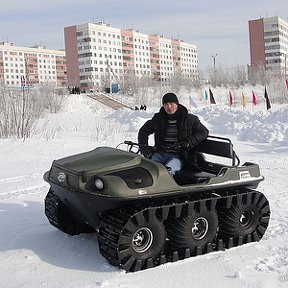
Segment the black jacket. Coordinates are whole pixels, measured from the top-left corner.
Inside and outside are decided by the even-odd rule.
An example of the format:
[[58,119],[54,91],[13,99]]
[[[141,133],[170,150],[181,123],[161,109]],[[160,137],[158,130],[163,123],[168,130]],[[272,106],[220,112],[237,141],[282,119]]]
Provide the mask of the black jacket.
[[[189,114],[187,109],[182,105],[178,103],[178,108],[176,112],[177,121],[178,137],[178,143],[184,140],[189,141],[190,151],[185,151],[182,155],[186,161],[188,159],[188,155],[190,159],[193,153],[194,155],[192,148],[207,138],[209,132],[207,128],[201,123],[198,117],[192,114]],[[140,129],[138,135],[138,144],[148,144],[148,139],[149,135],[154,133],[154,139],[155,147],[156,151],[161,149],[167,126],[168,122],[167,114],[162,106],[160,111],[154,115],[152,119],[148,120]]]

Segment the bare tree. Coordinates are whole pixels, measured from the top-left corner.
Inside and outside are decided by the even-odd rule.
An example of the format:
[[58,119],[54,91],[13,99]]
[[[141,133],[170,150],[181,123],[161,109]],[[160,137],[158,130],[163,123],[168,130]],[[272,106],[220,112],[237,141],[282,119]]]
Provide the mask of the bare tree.
[[180,90],[183,82],[183,78],[181,74],[174,74],[176,75],[172,76],[170,80],[171,88],[175,93],[179,93]]
[[31,132],[37,120],[42,116],[47,108],[49,111],[58,112],[63,102],[63,96],[59,95],[59,90],[52,89],[49,85],[31,89],[30,87],[22,87],[22,89],[12,89],[2,84],[0,87],[0,138],[16,137],[25,139],[31,135]]
[[247,82],[247,67],[243,65],[237,65],[236,67],[232,68],[230,79],[230,84],[232,84],[236,87],[239,88],[240,86],[244,86]]
[[39,101],[43,101],[43,104],[45,108],[51,112],[56,113],[60,110],[65,100],[67,93],[68,95],[68,91],[69,90],[64,87],[60,87],[60,88],[56,87],[54,83],[48,82],[41,84],[41,86],[37,87],[34,92],[34,94],[38,94]]
[[127,73],[125,75],[124,73],[123,82],[122,80],[121,90],[123,94],[134,95],[137,91],[138,80],[136,75]]
[[274,100],[272,101],[279,103],[279,104],[288,103],[288,96],[287,89],[285,81],[286,80],[284,75],[282,75],[278,77],[275,76],[273,77],[273,81],[270,81],[270,83],[267,87],[268,91],[272,92],[271,93],[270,97]]
[[264,65],[257,65],[259,66],[250,67],[249,70],[249,80],[250,84],[255,85],[259,84],[265,86],[266,86],[269,84],[272,74],[271,76],[271,71],[267,71]]

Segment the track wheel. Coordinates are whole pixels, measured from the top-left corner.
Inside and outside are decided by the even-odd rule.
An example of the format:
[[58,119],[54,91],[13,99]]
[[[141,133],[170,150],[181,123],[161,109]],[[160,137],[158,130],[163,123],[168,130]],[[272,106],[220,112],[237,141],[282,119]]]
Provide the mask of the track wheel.
[[166,226],[167,235],[169,239],[171,246],[177,249],[183,249],[188,248],[193,250],[197,247],[201,247],[202,252],[207,243],[211,243],[216,236],[217,231],[218,227],[218,219],[216,211],[208,211],[207,208],[204,208],[199,212],[195,210],[190,214],[186,216],[179,218],[168,220]]
[[75,221],[71,213],[67,207],[51,189],[50,189],[45,199],[45,212],[46,216],[51,224],[60,230],[70,235],[76,235],[82,233],[95,231],[91,227],[85,224],[80,224]]
[[165,243],[166,239],[166,234],[163,223],[154,215],[148,215],[147,211],[140,211],[129,220],[128,221],[123,228],[119,236],[118,245],[118,255],[119,261],[125,270],[128,271],[145,269],[145,266],[147,266],[147,261],[153,261],[157,259],[164,248]]
[[236,237],[241,236],[245,239],[245,237],[249,235],[253,236],[255,242],[256,241],[260,240],[267,229],[270,215],[270,210],[268,201],[263,194],[259,193],[255,193],[250,195],[246,195],[239,202],[239,199],[228,208],[219,208],[219,232],[220,236],[225,240]]

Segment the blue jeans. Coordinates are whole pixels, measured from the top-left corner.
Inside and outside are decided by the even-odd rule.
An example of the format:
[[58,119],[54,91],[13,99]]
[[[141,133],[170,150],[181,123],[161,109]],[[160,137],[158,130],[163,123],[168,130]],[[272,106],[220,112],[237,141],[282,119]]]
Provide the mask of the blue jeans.
[[171,169],[172,176],[173,175],[175,175],[175,172],[179,170],[183,167],[183,161],[179,155],[173,155],[162,152],[155,152],[152,157],[152,160],[154,160],[161,163],[166,166],[166,167]]

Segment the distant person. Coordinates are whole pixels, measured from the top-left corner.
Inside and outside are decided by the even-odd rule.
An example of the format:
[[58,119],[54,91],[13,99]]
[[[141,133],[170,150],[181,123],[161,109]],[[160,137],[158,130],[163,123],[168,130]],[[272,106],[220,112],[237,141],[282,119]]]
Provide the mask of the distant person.
[[[195,146],[207,138],[209,131],[200,121],[198,117],[192,114],[189,114],[187,108],[180,104],[177,97],[174,93],[166,93],[161,100],[163,105],[157,113],[140,128],[138,135],[138,142],[140,145],[141,154],[146,157],[159,162],[166,166],[170,170],[172,175],[183,167],[185,161],[193,165],[195,156],[193,149]],[[148,137],[154,133],[154,145],[155,152],[148,148]]]
[[147,107],[144,103],[144,105],[142,104],[141,103],[140,110],[142,110],[146,111]]

